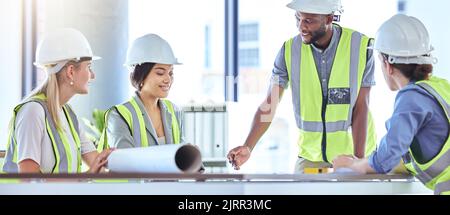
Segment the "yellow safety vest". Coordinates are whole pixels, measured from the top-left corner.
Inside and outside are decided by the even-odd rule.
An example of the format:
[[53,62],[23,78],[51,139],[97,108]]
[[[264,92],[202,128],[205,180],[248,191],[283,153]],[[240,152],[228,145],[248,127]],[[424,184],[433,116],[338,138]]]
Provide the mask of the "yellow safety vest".
[[4,172],[13,173],[17,173],[18,169],[17,158],[18,160],[17,143],[15,133],[15,120],[17,114],[23,105],[29,102],[36,102],[42,106],[45,112],[45,123],[46,129],[51,141],[55,158],[55,165],[53,168],[52,173],[72,173],[72,160],[76,158],[78,163],[76,172],[81,172],[81,144],[79,136],[79,126],[77,118],[70,105],[66,104],[62,108],[68,123],[77,148],[77,156],[74,158],[70,150],[70,146],[68,140],[69,136],[65,132],[60,129],[57,129],[54,123],[52,116],[49,112],[46,102],[47,98],[44,94],[39,94],[24,102],[16,106],[10,124],[6,156],[2,168]]
[[[137,147],[149,147],[148,142],[146,128],[144,118],[142,113],[146,110],[141,110],[134,97],[131,100],[123,104],[118,105],[114,106],[117,111],[123,118],[126,122],[132,136]],[[171,125],[172,127],[172,136],[175,144],[179,144],[181,140],[180,128],[178,123],[173,105],[169,100],[163,99],[162,101],[166,106],[172,117]],[[106,132],[107,126],[107,118],[109,113],[112,109],[111,107],[105,114],[105,126],[98,144],[97,149],[99,152],[110,147],[107,141],[107,136]]]
[[[403,159],[407,169],[421,181],[427,187],[435,191],[435,194],[445,194],[450,195],[450,138],[448,137],[441,151],[432,159],[428,162],[422,164],[416,161],[414,157],[414,153],[409,148],[409,153]],[[443,109],[450,124],[450,85],[447,80],[432,76],[429,80],[427,80],[416,82],[416,84],[424,89],[432,95],[439,103]]]
[[[300,121],[299,125],[300,135],[298,141],[299,149],[299,156],[311,161],[317,162],[321,161],[330,162],[337,156],[343,154],[354,154],[354,147],[351,132],[348,131],[352,123],[352,111],[358,96],[366,64],[367,52],[367,48],[370,38],[360,33],[343,27],[341,35],[337,48],[334,61],[331,72],[328,85],[327,101],[323,101],[323,97],[321,85],[312,52],[311,46],[298,41],[294,44],[294,37],[285,42],[285,60],[291,85],[299,83],[300,106],[299,109]],[[366,143],[366,156],[376,149],[376,137],[372,117],[369,110],[368,119],[368,129]],[[297,52],[299,59],[292,59],[292,52]],[[300,80],[291,80],[291,74],[294,73]]]

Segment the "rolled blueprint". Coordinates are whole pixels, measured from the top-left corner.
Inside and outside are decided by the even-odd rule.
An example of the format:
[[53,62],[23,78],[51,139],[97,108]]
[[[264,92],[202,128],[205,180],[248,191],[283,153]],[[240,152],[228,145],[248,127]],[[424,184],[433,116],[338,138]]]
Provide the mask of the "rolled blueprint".
[[135,173],[194,173],[199,171],[202,165],[201,154],[198,148],[190,144],[169,144],[167,145],[162,145],[136,148],[118,149],[114,150],[108,157],[108,169],[112,172]]

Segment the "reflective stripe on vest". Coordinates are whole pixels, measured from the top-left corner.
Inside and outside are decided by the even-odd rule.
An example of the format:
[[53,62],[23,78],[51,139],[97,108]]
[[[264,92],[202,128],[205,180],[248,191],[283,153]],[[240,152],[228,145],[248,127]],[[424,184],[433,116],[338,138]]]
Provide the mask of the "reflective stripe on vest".
[[[146,110],[141,110],[134,97],[130,101],[120,105],[116,105],[115,107],[117,111],[122,117],[124,119],[130,130],[130,132],[133,137],[136,147],[145,147],[149,146],[148,143],[145,121],[142,112]],[[172,103],[165,99],[161,101],[164,103],[172,117],[171,123],[172,133],[172,137],[175,145],[181,143],[180,129]],[[98,145],[97,150],[100,151],[104,149],[109,148],[107,141],[106,129],[107,123],[105,123],[105,129],[103,130],[101,138]],[[109,109],[105,115],[105,122],[108,114],[110,110]]]
[[436,184],[434,192],[435,195],[443,194],[450,195],[450,193],[447,192],[450,192],[450,180],[448,181],[447,181],[440,183]]
[[[357,99],[367,61],[367,46],[370,39],[358,32],[343,27],[329,79],[327,96],[326,107],[322,107],[323,103],[323,98],[322,89],[311,48],[311,45],[307,45],[302,42],[300,37],[296,37],[289,40],[285,43],[285,60],[292,89],[292,96],[300,97],[299,111],[300,119],[298,123],[301,134],[299,141],[300,149],[300,156],[312,161],[326,161],[331,160],[336,156],[340,154],[353,154],[353,144],[351,135],[348,131],[352,121],[352,111]],[[368,122],[368,127],[366,153],[369,153],[374,150],[376,145],[375,140],[374,125],[369,111]],[[292,80],[299,80],[298,87]],[[322,142],[323,139],[327,141]]]
[[148,147],[148,142],[145,123],[142,110],[139,107],[137,103],[133,97],[130,101],[122,105],[117,105],[116,107],[119,113],[126,121],[131,131],[132,136],[133,136],[136,147]]
[[[440,181],[441,178],[450,178],[450,138],[447,138],[446,142],[439,153],[432,159],[428,162],[424,164],[417,163],[414,158],[414,155],[410,149],[408,154],[403,159],[410,159],[405,161],[406,164],[409,160],[409,163],[405,165],[421,182],[431,189],[437,189],[437,182],[445,184],[445,181],[441,182]],[[450,125],[450,119],[449,115],[450,111],[449,105],[450,99],[450,84],[446,80],[435,77],[431,77],[429,80],[417,82],[416,84],[424,89],[432,95],[436,99],[443,109],[448,120]]]
[[106,149],[110,148],[108,143],[107,142],[107,133],[106,135],[107,129],[107,122],[108,116],[112,108],[108,110],[107,110],[104,115],[104,127],[101,134],[99,141],[98,139],[97,150],[99,153],[105,149]]
[[[432,165],[425,169],[427,170],[422,170],[418,163],[414,161],[414,158],[411,162],[413,168],[414,168],[416,176],[419,180],[425,184],[429,183],[430,182],[442,173],[445,169],[449,167],[450,163],[450,150],[447,150],[446,152],[435,161],[434,161]],[[411,152],[408,153],[412,154]]]
[[75,114],[70,105],[66,105],[62,107],[65,115],[68,120],[69,126],[77,148],[77,173],[81,172],[82,161],[81,150],[81,143],[79,135],[79,126],[77,118]]
[[181,140],[180,139],[181,137],[180,132],[180,128],[178,124],[178,123],[173,106],[171,102],[167,100],[163,100],[163,101],[168,109],[169,113],[171,113],[172,123],[171,121],[172,125],[172,134],[173,140],[175,144],[179,144]]
[[[442,91],[442,89],[439,93],[429,84],[433,84],[432,83],[426,82],[419,82],[416,84],[420,86],[423,88],[435,97],[439,103],[442,107],[446,115],[450,122],[450,106],[448,102],[440,95],[445,94],[447,95],[443,95],[449,98],[450,98],[450,92],[446,91]],[[444,82],[445,80],[437,78],[438,77],[433,77],[429,80],[439,82]],[[436,83],[436,85],[442,85],[445,83]],[[434,86],[437,87],[446,87],[444,86]]]
[[[16,139],[14,133],[16,116],[23,105],[29,102],[36,102],[43,107],[45,114],[45,126],[51,142],[55,158],[55,164],[52,170],[52,173],[69,173],[73,172],[72,167],[72,159],[73,159],[68,140],[69,137],[60,129],[57,128],[49,111],[45,102],[46,98],[44,94],[40,94],[33,97],[29,100],[15,107],[13,117],[10,123],[10,128],[9,139],[7,147],[7,156],[6,154],[3,167],[3,171],[8,172],[18,172],[18,167],[17,162],[18,156]],[[79,133],[78,120],[69,105],[63,105],[63,111],[67,120],[77,148],[77,168],[76,172],[81,172],[81,144],[78,133]]]

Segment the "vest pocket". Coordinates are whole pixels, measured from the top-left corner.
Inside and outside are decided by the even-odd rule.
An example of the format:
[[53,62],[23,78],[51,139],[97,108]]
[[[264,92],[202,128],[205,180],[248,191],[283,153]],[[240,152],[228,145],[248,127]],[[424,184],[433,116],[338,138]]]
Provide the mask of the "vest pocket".
[[328,104],[350,104],[351,99],[350,98],[350,88],[331,88],[329,89],[328,90]]

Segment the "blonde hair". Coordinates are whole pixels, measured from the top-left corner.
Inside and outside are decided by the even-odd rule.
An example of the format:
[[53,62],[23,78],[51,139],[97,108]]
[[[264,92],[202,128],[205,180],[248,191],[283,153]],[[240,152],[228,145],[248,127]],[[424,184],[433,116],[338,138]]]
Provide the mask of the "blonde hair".
[[[61,70],[55,73],[48,75],[46,80],[38,87],[33,90],[29,95],[25,97],[24,102],[35,96],[43,93],[47,97],[46,102],[49,113],[51,116],[55,125],[58,130],[62,128],[61,125],[61,121],[59,117],[58,111],[61,106],[59,99],[59,88],[62,77],[61,76],[62,72],[66,70],[68,66],[73,65],[77,71],[82,61],[69,61]],[[50,68],[55,65],[49,65]]]

